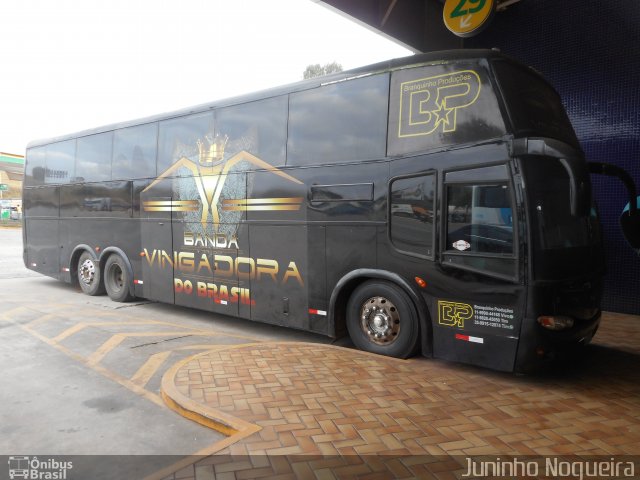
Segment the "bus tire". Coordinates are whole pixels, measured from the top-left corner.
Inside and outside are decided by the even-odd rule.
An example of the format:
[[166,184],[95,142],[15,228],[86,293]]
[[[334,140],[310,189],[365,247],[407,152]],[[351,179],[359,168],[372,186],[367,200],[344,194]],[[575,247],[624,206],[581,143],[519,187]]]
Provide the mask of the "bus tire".
[[118,302],[126,302],[133,299],[129,289],[130,280],[128,270],[125,262],[119,254],[112,254],[107,259],[105,264],[104,281],[106,291],[111,300]]
[[399,358],[408,358],[415,353],[419,343],[419,321],[413,304],[409,296],[398,286],[389,282],[374,280],[363,283],[354,290],[347,304],[347,328],[350,336],[355,346],[362,350]]
[[85,251],[79,257],[77,268],[77,275],[78,283],[83,293],[91,296],[95,296],[104,294],[104,285],[101,270],[99,264],[89,252]]

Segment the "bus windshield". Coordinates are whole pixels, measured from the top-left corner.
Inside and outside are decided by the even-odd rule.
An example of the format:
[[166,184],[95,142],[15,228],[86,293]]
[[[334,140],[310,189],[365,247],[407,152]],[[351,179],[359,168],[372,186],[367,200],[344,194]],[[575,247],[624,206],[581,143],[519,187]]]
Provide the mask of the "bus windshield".
[[578,140],[558,94],[542,79],[526,68],[504,61],[496,61],[494,65],[496,74],[500,84],[514,129],[514,133],[519,136],[536,136],[552,138],[563,141],[574,147],[578,147]]
[[584,255],[589,255],[590,249],[600,243],[600,229],[596,209],[592,208],[584,213],[576,215],[571,212],[571,195],[570,178],[565,168],[557,158],[531,156],[522,160],[525,177],[528,199],[531,230],[531,238],[534,244],[535,268],[537,278],[557,278],[561,276],[574,276],[590,270],[594,267]]

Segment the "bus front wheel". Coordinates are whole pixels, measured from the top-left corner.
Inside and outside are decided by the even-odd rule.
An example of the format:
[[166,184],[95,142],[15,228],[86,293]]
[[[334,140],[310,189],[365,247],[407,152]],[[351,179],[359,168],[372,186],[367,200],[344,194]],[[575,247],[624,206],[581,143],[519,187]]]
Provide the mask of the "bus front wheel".
[[99,264],[90,253],[85,251],[80,256],[77,267],[77,273],[78,283],[83,293],[93,296],[104,294],[104,285]]
[[371,352],[399,358],[406,358],[414,354],[418,345],[419,333],[419,325],[417,316],[410,298],[401,288],[390,282],[378,281],[368,281],[357,287],[350,297],[347,306],[347,328],[352,341],[359,349]]
[[111,254],[108,258],[105,264],[105,269],[104,282],[107,293],[111,300],[118,302],[126,302],[132,300],[133,297],[130,293],[129,288],[130,278],[126,264],[122,257],[117,254]]

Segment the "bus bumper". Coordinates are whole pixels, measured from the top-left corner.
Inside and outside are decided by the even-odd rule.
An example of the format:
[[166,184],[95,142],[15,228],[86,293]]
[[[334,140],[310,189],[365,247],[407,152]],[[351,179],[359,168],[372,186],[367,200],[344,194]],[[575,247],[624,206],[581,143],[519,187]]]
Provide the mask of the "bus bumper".
[[524,335],[521,335],[516,358],[515,371],[521,373],[532,373],[547,368],[553,363],[572,356],[577,349],[588,344],[595,334],[599,326],[601,318],[601,310],[588,320],[575,319],[572,327],[565,330],[556,331],[547,329],[538,323],[537,318],[525,318],[523,326]]

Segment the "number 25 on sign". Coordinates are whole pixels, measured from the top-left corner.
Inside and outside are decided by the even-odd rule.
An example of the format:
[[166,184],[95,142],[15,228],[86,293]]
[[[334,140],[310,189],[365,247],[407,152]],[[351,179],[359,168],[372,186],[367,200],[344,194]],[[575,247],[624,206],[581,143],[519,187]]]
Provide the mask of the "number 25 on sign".
[[453,34],[463,37],[467,37],[472,36],[480,32],[489,22],[495,10],[495,0],[446,0],[443,11],[443,18],[446,26]]

